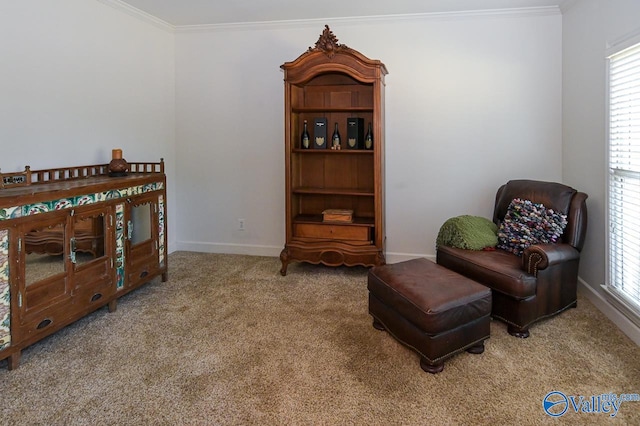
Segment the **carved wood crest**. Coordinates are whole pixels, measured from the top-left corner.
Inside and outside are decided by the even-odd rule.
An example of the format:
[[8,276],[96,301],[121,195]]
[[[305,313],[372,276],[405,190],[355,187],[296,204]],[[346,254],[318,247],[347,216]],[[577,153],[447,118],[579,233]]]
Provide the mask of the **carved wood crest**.
[[330,29],[328,25],[325,25],[325,28],[319,38],[315,45],[315,48],[309,48],[309,51],[318,50],[324,52],[331,59],[338,50],[349,48],[345,45],[339,44],[337,38]]

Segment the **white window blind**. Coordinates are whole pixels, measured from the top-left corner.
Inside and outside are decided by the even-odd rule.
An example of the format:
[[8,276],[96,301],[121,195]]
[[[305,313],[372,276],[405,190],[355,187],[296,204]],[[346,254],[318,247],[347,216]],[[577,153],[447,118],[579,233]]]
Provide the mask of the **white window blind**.
[[616,297],[636,318],[640,318],[640,43],[609,56],[609,136],[608,215],[608,275],[605,289]]

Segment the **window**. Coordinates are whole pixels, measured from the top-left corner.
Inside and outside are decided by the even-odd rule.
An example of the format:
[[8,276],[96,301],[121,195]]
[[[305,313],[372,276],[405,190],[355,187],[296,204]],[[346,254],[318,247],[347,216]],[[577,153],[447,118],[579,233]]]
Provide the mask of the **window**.
[[636,324],[640,324],[640,43],[614,53],[608,59],[609,92],[608,155],[608,257],[608,271],[605,289]]

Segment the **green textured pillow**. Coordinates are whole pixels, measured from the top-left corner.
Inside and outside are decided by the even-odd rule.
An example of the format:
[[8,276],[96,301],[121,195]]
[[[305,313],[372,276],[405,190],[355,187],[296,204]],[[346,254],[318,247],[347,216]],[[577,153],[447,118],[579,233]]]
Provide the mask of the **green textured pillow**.
[[464,215],[448,219],[441,227],[438,234],[435,247],[446,246],[472,250],[481,250],[488,247],[495,247],[498,242],[497,233],[498,229],[497,225],[488,219],[476,216]]

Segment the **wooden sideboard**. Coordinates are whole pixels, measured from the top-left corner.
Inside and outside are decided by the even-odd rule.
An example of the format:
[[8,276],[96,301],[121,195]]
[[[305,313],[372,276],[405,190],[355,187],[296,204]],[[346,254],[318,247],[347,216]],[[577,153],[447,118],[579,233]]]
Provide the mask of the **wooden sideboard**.
[[19,366],[21,350],[99,308],[108,305],[109,311],[115,311],[118,298],[158,276],[167,281],[166,182],[163,160],[156,163],[129,163],[129,172],[126,176],[110,177],[107,164],[31,171],[28,166],[24,172],[0,175],[0,359],[8,358],[8,369]]

